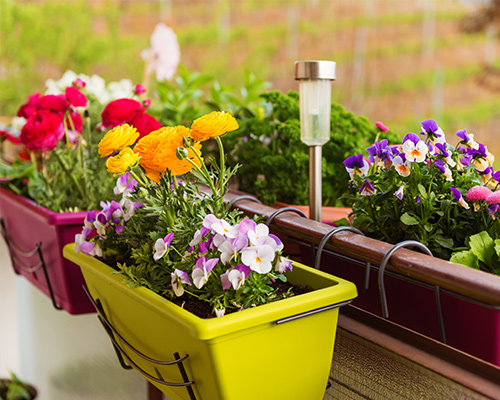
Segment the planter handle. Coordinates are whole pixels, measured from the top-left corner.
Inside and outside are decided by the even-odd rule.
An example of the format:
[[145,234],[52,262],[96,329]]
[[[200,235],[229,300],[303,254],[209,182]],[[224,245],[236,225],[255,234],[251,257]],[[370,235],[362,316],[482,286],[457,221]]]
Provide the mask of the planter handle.
[[[155,360],[143,354],[136,349],[120,335],[108,320],[99,299],[94,300],[85,284],[83,288],[96,309],[98,317],[110,339],[114,347],[121,365],[126,369],[134,368],[147,378],[162,385],[177,387],[186,387],[191,400],[196,400],[193,390],[191,386],[194,385],[194,381],[189,381],[186,371],[182,362],[189,357],[188,353],[181,358],[178,352],[174,353],[175,361],[163,361]],[[159,365],[177,365],[184,381],[177,383],[164,381],[153,376],[145,371],[134,362],[122,349],[115,338],[114,335],[133,352],[140,357],[149,362]],[[122,357],[124,357],[132,367],[125,364]]]
[[[384,274],[387,263],[391,257],[398,249],[411,246],[416,247],[423,251],[430,256],[433,256],[432,252],[422,243],[414,240],[407,240],[394,245],[385,255],[380,265],[378,273],[378,279],[379,289],[382,311],[384,318],[388,318],[389,317],[386,293],[385,291]],[[446,344],[446,335],[440,294],[441,288],[436,285],[434,287],[440,330],[441,338],[442,342]]]
[[326,306],[313,310],[298,314],[285,318],[278,320],[275,322],[277,325],[293,321],[302,318],[319,313],[326,311],[344,306],[350,304],[352,301],[352,299],[338,303]]
[[[44,260],[41,248],[42,242],[37,243],[34,249],[28,252],[24,251],[12,241],[6,229],[4,219],[0,217],[0,230],[8,248],[13,270],[19,276],[19,272],[16,267],[17,265],[27,272],[33,273],[41,269],[42,269],[49,293],[53,306],[57,310],[62,310],[62,308],[57,304],[50,280]],[[31,266],[26,265],[23,261],[19,259],[18,255],[28,258],[38,255],[39,260],[38,264]]]

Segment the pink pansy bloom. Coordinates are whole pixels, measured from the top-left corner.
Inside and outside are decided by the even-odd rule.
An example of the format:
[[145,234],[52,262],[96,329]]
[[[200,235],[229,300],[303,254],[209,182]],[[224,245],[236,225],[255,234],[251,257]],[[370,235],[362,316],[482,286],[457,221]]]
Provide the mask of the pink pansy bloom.
[[269,233],[269,228],[267,225],[263,224],[257,224],[254,230],[248,231],[248,237],[250,241],[253,245],[257,245],[262,244],[267,240]]
[[292,261],[280,256],[277,262],[275,267],[275,271],[282,274],[287,270],[292,270]]
[[192,272],[192,276],[194,285],[200,290],[208,280],[208,276],[219,260],[218,258],[208,259],[208,260],[204,257],[199,257],[196,262],[195,267]]
[[500,204],[500,191],[495,191],[486,198],[486,204],[490,205],[491,204]]
[[191,282],[187,273],[181,270],[177,269],[175,269],[171,274],[171,280],[172,288],[177,297],[184,295],[184,289],[183,284],[191,285]]
[[137,84],[134,89],[134,93],[137,95],[142,94],[146,92],[146,89],[144,85],[142,84]]
[[167,252],[174,236],[173,232],[168,234],[163,238],[159,238],[155,243],[155,252],[153,256],[154,260],[157,261],[164,256]]
[[478,185],[473,187],[467,191],[465,198],[469,201],[475,201],[486,200],[486,198],[492,194],[492,191],[488,188],[487,187]]
[[272,267],[272,262],[275,256],[275,253],[271,246],[267,245],[263,245],[261,246],[253,247],[246,249],[242,251],[241,259],[244,264],[250,267],[250,269],[261,274],[266,274],[271,271]]

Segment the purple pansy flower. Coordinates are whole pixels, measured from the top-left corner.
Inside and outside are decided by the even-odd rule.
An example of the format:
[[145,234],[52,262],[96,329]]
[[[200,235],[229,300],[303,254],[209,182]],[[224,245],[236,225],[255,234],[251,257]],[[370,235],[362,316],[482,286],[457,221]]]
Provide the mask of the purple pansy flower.
[[365,180],[362,186],[359,191],[360,194],[364,196],[370,196],[374,194],[375,193],[375,189],[369,180],[365,179]]

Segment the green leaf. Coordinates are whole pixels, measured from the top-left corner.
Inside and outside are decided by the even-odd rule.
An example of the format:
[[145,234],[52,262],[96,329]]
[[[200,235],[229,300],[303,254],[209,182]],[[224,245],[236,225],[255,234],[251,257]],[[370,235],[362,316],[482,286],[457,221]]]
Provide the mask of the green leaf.
[[406,225],[418,225],[419,223],[419,222],[416,218],[412,216],[407,212],[405,212],[400,218],[401,222],[405,224]]
[[479,260],[483,262],[489,266],[491,266],[493,262],[493,258],[495,254],[495,244],[493,240],[485,230],[479,233],[471,236],[469,244],[472,252],[476,255]]
[[467,266],[475,269],[479,269],[479,261],[476,255],[471,251],[460,251],[462,252],[457,252],[453,253],[449,261],[459,264]]
[[451,248],[454,246],[454,242],[452,238],[448,237],[444,237],[440,235],[436,235],[434,238],[434,239],[437,243],[443,247],[447,248]]

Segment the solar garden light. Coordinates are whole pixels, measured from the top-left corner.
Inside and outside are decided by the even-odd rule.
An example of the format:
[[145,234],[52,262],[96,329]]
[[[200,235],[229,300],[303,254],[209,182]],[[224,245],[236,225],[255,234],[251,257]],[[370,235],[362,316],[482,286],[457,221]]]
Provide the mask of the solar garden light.
[[300,108],[301,140],[309,146],[309,204],[310,210],[309,217],[317,221],[321,221],[322,193],[322,146],[330,139],[331,91],[331,81],[336,79],[336,63],[332,61],[299,61],[295,62],[295,79],[300,81],[299,85],[300,97]]

